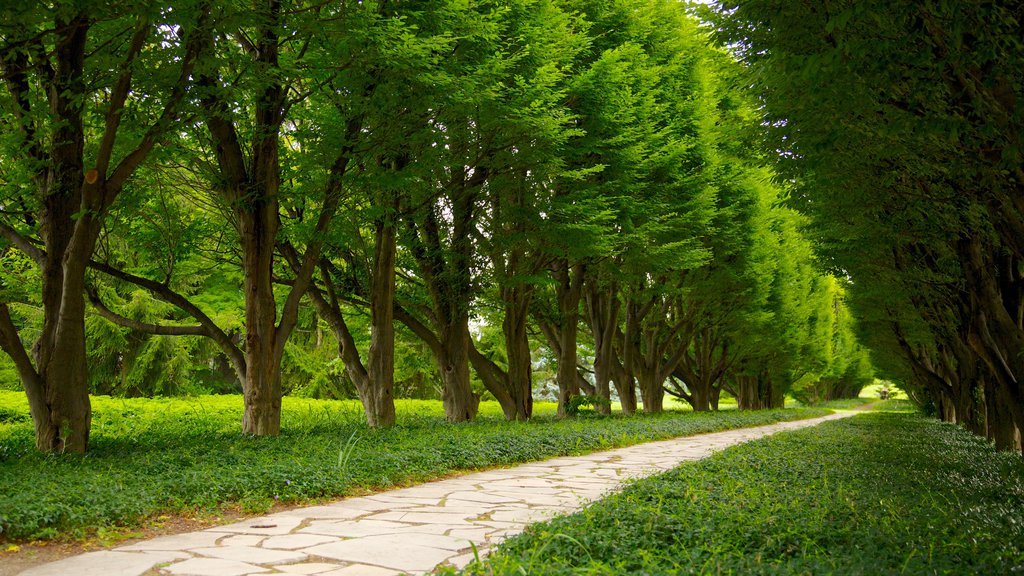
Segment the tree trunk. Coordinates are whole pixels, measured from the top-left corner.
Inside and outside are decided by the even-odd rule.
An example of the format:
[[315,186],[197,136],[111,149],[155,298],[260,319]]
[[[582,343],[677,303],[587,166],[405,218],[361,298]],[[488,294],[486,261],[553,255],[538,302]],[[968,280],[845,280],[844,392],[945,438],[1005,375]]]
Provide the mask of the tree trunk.
[[582,298],[584,266],[580,264],[570,266],[568,260],[562,259],[555,264],[554,273],[556,280],[556,295],[559,315],[558,338],[559,339],[556,380],[559,388],[558,403],[558,416],[566,417],[566,404],[571,397],[580,394],[577,367],[577,339],[579,319],[579,308]]
[[482,354],[476,347],[474,341],[470,339],[469,351],[471,364],[474,371],[481,380],[488,392],[492,394],[499,403],[506,419],[510,420],[523,419],[517,416],[520,412],[517,402],[510,392],[510,386],[508,380],[508,373],[489,358]]
[[368,354],[368,385],[365,390],[359,390],[369,424],[373,427],[394,425],[396,418],[394,400],[394,347],[395,343],[394,320],[396,235],[394,222],[382,219],[376,223],[375,256],[371,279],[371,342]]
[[532,361],[527,329],[527,325],[532,288],[520,285],[515,287],[505,290],[505,312],[502,326],[508,361],[506,386],[513,403],[513,418],[517,420],[525,420],[532,417],[533,400],[532,395]]
[[620,399],[620,404],[623,414],[627,415],[631,415],[635,414],[638,406],[635,384],[631,378],[626,375],[624,370],[619,371],[620,376],[614,380],[615,387]]
[[697,382],[689,386],[693,400],[692,407],[695,412],[711,411],[712,390],[710,385],[706,382]]
[[649,366],[645,361],[637,371],[638,380],[644,412],[649,413],[660,413],[664,411],[663,404],[665,391],[663,385],[663,380],[658,378],[657,361],[655,359],[655,366]]
[[[609,405],[598,405],[597,412],[607,415],[611,413],[610,400],[610,383],[613,378],[614,367],[617,362],[615,355],[615,336],[618,325],[619,300],[614,285],[607,290],[603,290],[594,283],[588,283],[586,302],[588,314],[595,343],[594,375],[595,381],[595,392],[598,397],[608,401]],[[625,403],[620,392],[620,402],[625,413]]]
[[44,346],[37,347],[36,366],[41,367],[41,375],[44,387],[46,419],[35,423],[37,449],[46,452],[73,452],[82,453],[87,450],[91,423],[91,405],[88,390],[88,368],[86,352],[84,282],[86,256],[78,261],[68,261],[65,265],[62,299],[58,311],[53,314],[58,318],[52,334],[52,347],[44,354]]
[[479,407],[480,397],[472,391],[469,367],[469,339],[468,318],[443,326],[440,341],[440,348],[437,360],[444,385],[442,400],[447,420],[451,422],[470,421],[474,419]]
[[735,393],[739,410],[756,410],[765,408],[759,393],[757,378],[753,376],[745,375],[738,375],[733,379],[735,383]]
[[[243,253],[243,292],[245,299],[245,378],[242,383],[244,404],[243,433],[259,436],[277,435],[280,430],[281,393],[280,364],[284,346],[278,346],[277,307],[272,284],[274,246],[279,225],[276,186],[272,193],[255,194],[248,211],[237,210]],[[269,161],[276,165],[276,140],[273,144],[275,159]]]
[[[265,342],[247,338],[247,367],[246,378],[243,384],[244,411],[242,428],[244,433],[256,436],[276,436],[280,433],[281,399],[280,358],[271,346],[261,346]],[[272,338],[265,343],[273,343]]]
[[1020,452],[1021,447],[1018,427],[1015,425],[1012,413],[1009,407],[1006,395],[994,390],[990,390],[991,401],[988,406],[988,437],[993,440],[997,449]]
[[[52,78],[44,78],[50,93],[50,111],[55,123],[48,165],[39,169],[36,179],[43,205],[40,232],[46,253],[33,255],[42,272],[43,326],[30,360],[6,311],[4,348],[19,365],[36,431],[36,448],[43,452],[83,452],[87,451],[91,418],[85,347],[85,324],[84,281],[86,265],[94,247],[97,230],[89,230],[94,216],[87,213],[78,219],[73,214],[85,208],[83,154],[85,138],[82,119],[85,91],[82,80],[89,22],[86,14],[78,14],[66,21],[59,15],[55,25],[55,49],[56,63]],[[23,126],[34,126],[30,114],[27,61],[18,62],[13,55],[11,62],[4,62],[4,78],[18,107]],[[34,141],[34,128],[23,128],[27,144],[35,148],[32,157],[43,167],[46,163],[41,151],[45,143]],[[28,250],[39,250],[30,244]]]

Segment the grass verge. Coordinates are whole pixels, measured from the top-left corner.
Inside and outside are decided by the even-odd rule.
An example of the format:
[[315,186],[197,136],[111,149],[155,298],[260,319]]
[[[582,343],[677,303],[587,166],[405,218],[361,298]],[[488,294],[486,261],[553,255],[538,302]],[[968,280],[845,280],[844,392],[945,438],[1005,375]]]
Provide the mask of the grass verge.
[[447,474],[638,443],[651,440],[825,415],[825,410],[797,409],[756,412],[688,413],[672,412],[655,416],[555,419],[552,405],[537,406],[538,417],[530,422],[505,422],[496,403],[484,403],[478,422],[451,425],[443,420],[440,402],[402,401],[398,403],[399,425],[383,431],[366,428],[358,403],[284,398],[282,436],[271,438],[244,437],[239,433],[243,401],[238,396],[148,400],[95,397],[90,454],[43,456],[33,449],[33,432],[23,394],[0,392],[0,539],[16,542],[39,539],[75,539],[99,534],[114,527],[130,528],[161,514],[215,514],[228,506],[255,513],[265,511],[277,502],[295,504],[440,478]]
[[858,398],[840,399],[823,402],[811,405],[814,407],[838,410],[848,410],[855,409],[881,401],[877,398],[870,398],[860,397]]
[[599,502],[577,514],[529,527],[524,534],[502,543],[482,564],[471,565],[464,574],[596,575],[633,574],[1005,574],[1024,572],[1024,464],[1018,455],[996,452],[989,444],[958,427],[908,413],[872,412],[732,447],[708,459],[684,465],[671,472],[636,482],[622,493]]

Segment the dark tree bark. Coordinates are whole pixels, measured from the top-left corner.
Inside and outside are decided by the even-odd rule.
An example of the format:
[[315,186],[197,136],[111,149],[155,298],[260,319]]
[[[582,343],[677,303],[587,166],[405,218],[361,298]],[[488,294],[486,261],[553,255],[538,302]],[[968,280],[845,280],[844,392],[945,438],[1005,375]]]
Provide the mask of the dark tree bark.
[[565,259],[558,259],[554,265],[552,271],[555,278],[556,298],[558,309],[557,338],[557,368],[556,381],[559,389],[557,414],[561,417],[566,417],[566,404],[571,397],[580,394],[577,353],[577,342],[580,308],[583,292],[585,265],[579,263],[572,265]]
[[620,403],[623,414],[631,415],[636,413],[638,405],[635,382],[630,374],[628,374],[621,363],[616,361],[613,368],[614,378],[613,382],[620,399]]
[[738,375],[733,378],[738,406],[742,410],[756,410],[782,408],[784,401],[784,395],[778,391],[773,382],[769,373],[763,371],[756,375]]
[[532,391],[532,361],[528,335],[529,306],[532,295],[532,287],[520,284],[502,290],[503,299],[505,303],[502,327],[508,361],[506,388],[510,394],[514,409],[513,419],[524,420],[532,417],[533,402]]
[[677,309],[673,309],[671,301],[661,296],[633,296],[626,299],[626,309],[625,330],[621,341],[625,351],[623,364],[637,380],[645,412],[652,413],[662,412],[665,392],[665,383],[686,356],[688,339],[685,332],[690,323],[688,319],[680,315]]
[[691,405],[695,411],[717,410],[721,391],[721,380],[729,368],[728,345],[717,337],[713,328],[706,327],[693,334],[690,353],[685,354],[676,368],[677,375],[686,382],[691,391],[693,399]]
[[[334,288],[334,281],[329,271],[329,266],[325,261],[321,267],[324,287],[311,286],[308,293],[319,315],[327,321],[338,343],[338,354],[350,379],[353,383],[360,398],[369,427],[392,426],[395,421],[395,413],[393,393],[393,364],[389,379],[385,374],[382,379],[375,380],[364,363],[344,316]],[[380,330],[375,321],[381,321],[389,314],[382,314],[374,318],[371,312],[371,341]],[[386,293],[370,291],[381,300],[386,300]],[[369,308],[385,306],[383,302],[371,302]],[[377,341],[386,345],[386,333]],[[377,247],[386,248],[386,240]],[[393,347],[393,326],[390,327]],[[381,365],[387,361],[377,360]],[[390,315],[394,316],[392,305]],[[390,380],[392,387],[386,386]]]
[[[620,301],[617,295],[617,287],[613,284],[605,289],[593,282],[587,284],[586,299],[587,310],[595,345],[594,374],[596,396],[611,402],[610,385],[614,377],[617,360],[615,349],[615,338],[618,331],[618,317],[620,306]],[[610,405],[598,406],[598,413],[610,414],[611,410]],[[626,404],[622,402],[620,393],[620,402],[623,406],[623,411],[626,412]],[[635,410],[635,404],[631,407]]]
[[[392,426],[395,422],[394,387],[395,338],[394,325],[396,230],[393,213],[391,217],[379,219],[376,224],[374,265],[371,276],[371,343],[368,352],[368,384],[365,391],[359,391],[370,426]],[[398,208],[393,203],[391,208]]]

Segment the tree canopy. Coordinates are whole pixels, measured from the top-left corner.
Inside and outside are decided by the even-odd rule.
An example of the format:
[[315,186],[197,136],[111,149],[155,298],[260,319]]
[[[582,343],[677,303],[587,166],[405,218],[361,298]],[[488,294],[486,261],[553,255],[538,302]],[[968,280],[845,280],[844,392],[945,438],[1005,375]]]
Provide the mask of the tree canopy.
[[[508,419],[530,419],[533,399],[550,385],[565,417],[587,402],[606,414],[615,400],[625,412],[662,410],[666,391],[700,410],[717,409],[722,394],[733,395],[744,409],[779,407],[790,389],[807,400],[856,395],[873,373],[854,332],[870,335],[882,318],[863,311],[859,328],[845,302],[848,294],[867,302],[860,275],[920,274],[921,283],[955,273],[954,248],[924,249],[962,218],[954,215],[926,226],[900,211],[877,233],[857,224],[824,226],[822,218],[853,218],[854,192],[883,200],[882,183],[914,189],[913,169],[955,165],[931,132],[913,135],[931,148],[902,147],[903,180],[889,181],[876,166],[845,195],[822,183],[840,182],[852,158],[842,155],[797,171],[775,157],[807,156],[828,139],[808,129],[761,147],[767,117],[770,136],[822,116],[852,124],[848,108],[832,116],[832,89],[864,107],[873,96],[830,83],[776,113],[775,100],[746,91],[751,74],[772,75],[755,56],[761,25],[718,29],[737,38],[732,49],[720,47],[683,3],[658,0],[345,1],[329,3],[271,0],[248,3],[175,0],[157,4],[127,0],[112,7],[102,2],[47,2],[5,7],[0,15],[0,59],[5,84],[0,163],[0,344],[31,403],[40,451],[86,451],[90,393],[141,395],[236,391],[243,393],[245,434],[278,434],[282,394],[360,397],[370,426],[394,424],[394,396],[441,397],[449,421],[474,419],[480,397],[494,397]],[[986,190],[963,218],[987,222],[979,255],[1016,223],[985,215],[988,204],[1017,198],[1001,187]],[[905,285],[871,292],[888,306],[944,305],[942,290]],[[940,355],[931,316],[907,317],[907,347]],[[879,159],[898,142],[867,141],[879,125],[861,121],[850,144],[862,158]],[[985,150],[1003,135],[964,129],[959,137]],[[979,109],[995,126],[1004,121],[985,95]],[[972,178],[995,178],[1007,160],[992,158],[990,172],[972,171]],[[898,246],[925,252],[887,252],[898,232],[916,235]],[[815,260],[819,248],[834,275],[822,274]],[[863,253],[845,246],[840,238],[864,243]],[[1001,347],[984,358],[1007,358]]]
[[746,66],[748,80],[758,98],[765,135],[764,149],[775,151],[777,171],[789,184],[789,204],[809,216],[817,252],[833,273],[850,281],[846,289],[862,340],[871,347],[876,364],[907,387],[915,397],[941,414],[995,440],[1000,447],[1020,449],[1024,415],[1024,354],[1022,256],[1024,202],[1021,137],[1024,50],[1021,44],[1022,7],[1012,2],[833,2],[826,5],[757,0],[718,3],[708,14],[719,36]]

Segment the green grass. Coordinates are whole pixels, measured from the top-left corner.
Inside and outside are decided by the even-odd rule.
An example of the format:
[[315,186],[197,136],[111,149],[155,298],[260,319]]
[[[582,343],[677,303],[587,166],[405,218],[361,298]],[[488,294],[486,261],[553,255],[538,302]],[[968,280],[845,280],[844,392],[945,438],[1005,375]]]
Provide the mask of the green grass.
[[878,403],[872,407],[872,410],[886,411],[912,412],[918,412],[921,410],[913,402],[907,399],[890,399],[878,402]]
[[284,398],[282,435],[273,439],[241,436],[242,399],[238,396],[146,400],[93,397],[93,428],[89,455],[46,456],[34,452],[32,427],[23,393],[0,392],[0,538],[11,540],[81,538],[112,527],[134,527],[156,515],[170,513],[214,513],[226,506],[239,506],[250,512],[266,511],[274,502],[299,503],[427,480],[461,470],[471,470],[643,442],[649,440],[824,415],[824,410],[797,410],[704,414],[674,412],[655,416],[555,419],[553,404],[538,404],[534,422],[505,422],[496,403],[483,403],[477,423],[446,424],[438,401],[398,401],[399,426],[386,430],[367,429],[358,403]]
[[870,412],[849,418],[732,447],[705,460],[684,465],[668,473],[636,482],[622,493],[599,502],[574,515],[531,526],[526,533],[502,543],[482,564],[471,565],[464,574],[596,575],[639,574],[1007,574],[1024,572],[1024,463],[1018,455],[996,452],[987,442],[958,427],[909,413]]
[[837,410],[849,410],[858,408],[872,403],[881,402],[878,398],[873,398],[857,397],[859,398],[839,399],[815,404],[812,406]]

